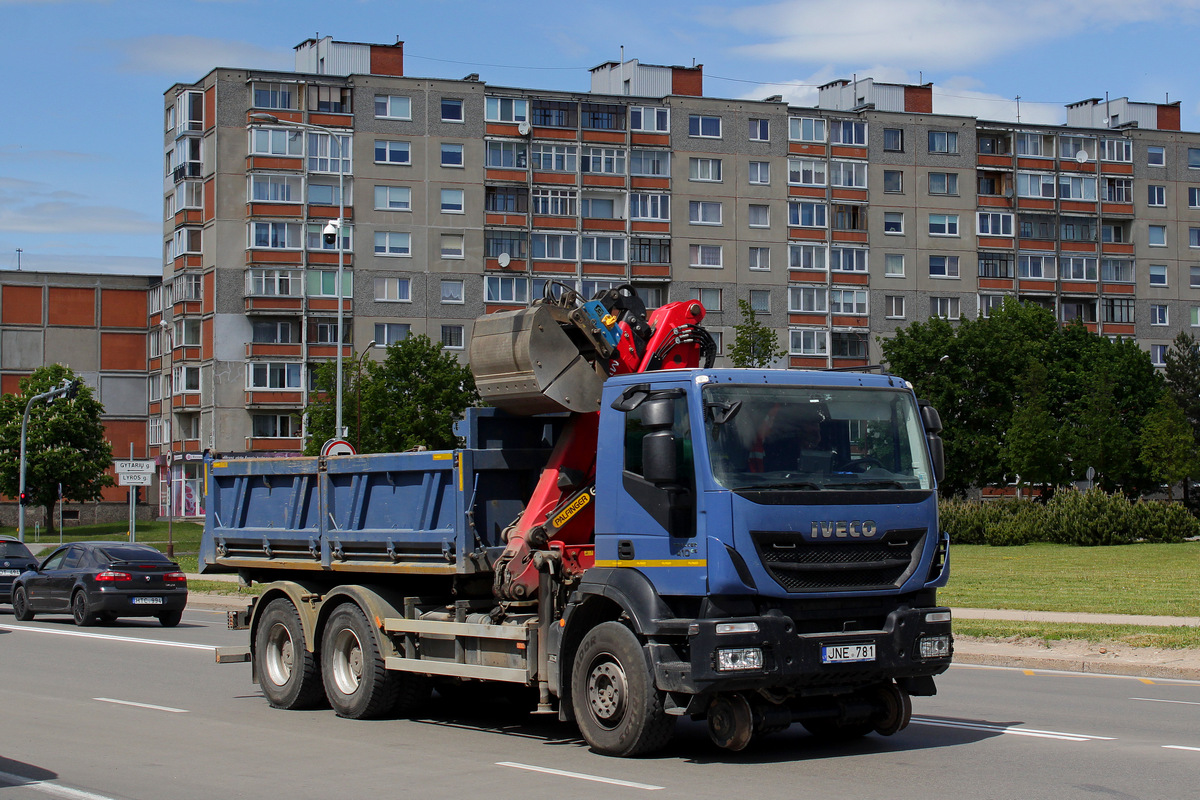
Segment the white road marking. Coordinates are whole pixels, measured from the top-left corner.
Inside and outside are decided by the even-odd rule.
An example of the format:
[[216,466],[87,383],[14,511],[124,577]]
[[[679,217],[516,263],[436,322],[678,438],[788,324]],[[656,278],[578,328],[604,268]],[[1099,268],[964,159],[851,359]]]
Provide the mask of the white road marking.
[[200,650],[214,651],[216,647],[212,646],[138,638],[60,629],[51,629],[28,626],[10,626],[0,624],[0,629],[16,632],[27,632],[79,637],[131,643]]
[[1165,749],[1182,750],[1187,751],[1200,752],[1200,747],[1177,746],[1175,745],[1164,745],[1163,748]]
[[1094,741],[1112,741],[1116,738],[1073,733],[1040,730],[962,721],[920,717],[912,717],[912,723],[932,726],[981,731],[1005,734],[1079,742]]
[[1138,701],[1153,702],[1174,704],[1195,705],[1200,705],[1200,702],[1160,699],[1152,698],[1134,697],[1130,700]]
[[101,697],[91,698],[96,701],[160,711],[175,713],[189,713],[188,710],[162,706]]
[[[1027,668],[996,665],[953,663],[950,669],[959,670],[969,669],[980,670],[1007,671],[1022,672],[1035,675],[1096,678],[1145,680],[1143,676],[1120,674],[1047,669],[1040,669],[1031,670]],[[1182,685],[1189,686],[1200,685],[1200,680],[1188,679],[1165,679],[1159,678],[1154,680],[1154,685],[1161,686],[1171,686]]]
[[666,787],[579,773],[512,762],[496,762],[496,765],[553,775],[612,785],[645,790],[660,790]]
[[70,800],[113,800],[115,799],[105,795],[70,788],[53,782],[31,779],[18,775],[6,772],[0,772],[0,783],[15,787],[32,789],[39,792]]

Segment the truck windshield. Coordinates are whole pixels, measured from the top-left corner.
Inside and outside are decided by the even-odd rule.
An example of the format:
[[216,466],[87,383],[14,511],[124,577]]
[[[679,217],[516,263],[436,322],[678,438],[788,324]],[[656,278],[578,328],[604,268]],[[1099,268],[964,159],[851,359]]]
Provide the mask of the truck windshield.
[[704,387],[705,429],[713,475],[720,485],[733,490],[929,490],[933,486],[921,420],[910,393],[878,388],[831,388],[710,384]]

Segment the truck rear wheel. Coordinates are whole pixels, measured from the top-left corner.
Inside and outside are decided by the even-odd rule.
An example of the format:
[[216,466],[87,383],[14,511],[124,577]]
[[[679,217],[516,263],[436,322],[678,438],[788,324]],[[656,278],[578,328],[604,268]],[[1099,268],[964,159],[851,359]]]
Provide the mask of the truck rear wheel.
[[661,748],[671,739],[675,719],[664,712],[664,694],[657,690],[641,644],[633,632],[619,622],[604,622],[585,635],[577,652],[572,672],[572,699],[575,716],[583,737],[594,750],[604,755],[623,756],[645,755]]
[[352,603],[346,603],[334,610],[326,623],[322,638],[321,659],[326,696],[337,715],[354,719],[376,719],[396,712],[406,713],[414,709],[428,698],[431,684],[426,675],[388,671],[375,632],[363,611]]
[[312,708],[320,703],[323,695],[320,668],[315,655],[306,649],[301,622],[297,611],[291,602],[284,597],[270,602],[259,621],[256,632],[254,654],[256,671],[263,694],[271,706],[288,710]]

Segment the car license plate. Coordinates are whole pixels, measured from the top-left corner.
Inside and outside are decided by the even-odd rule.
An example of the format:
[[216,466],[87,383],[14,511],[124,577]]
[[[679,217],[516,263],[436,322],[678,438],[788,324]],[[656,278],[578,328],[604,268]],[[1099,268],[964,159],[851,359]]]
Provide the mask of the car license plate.
[[822,662],[827,664],[834,663],[867,662],[876,660],[876,647],[874,643],[865,644],[852,644],[822,647]]
[[134,597],[131,602],[135,605],[160,605],[164,603],[164,599],[161,597]]
[[0,569],[0,576],[17,576],[21,574],[21,571],[16,569]]

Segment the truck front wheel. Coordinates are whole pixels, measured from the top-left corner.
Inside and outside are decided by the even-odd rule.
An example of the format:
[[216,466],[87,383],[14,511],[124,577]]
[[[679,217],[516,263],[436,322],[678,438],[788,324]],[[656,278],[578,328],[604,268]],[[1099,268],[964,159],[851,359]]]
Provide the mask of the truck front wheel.
[[574,713],[583,737],[593,749],[605,755],[622,756],[645,755],[663,747],[671,739],[675,718],[664,713],[664,694],[657,690],[642,646],[633,632],[619,622],[605,622],[590,631],[583,639],[575,657],[571,682]]
[[311,708],[319,704],[322,698],[322,685],[319,665],[314,654],[306,650],[301,622],[296,608],[284,597],[270,602],[259,621],[256,632],[254,654],[256,671],[263,694],[271,706],[289,710]]

